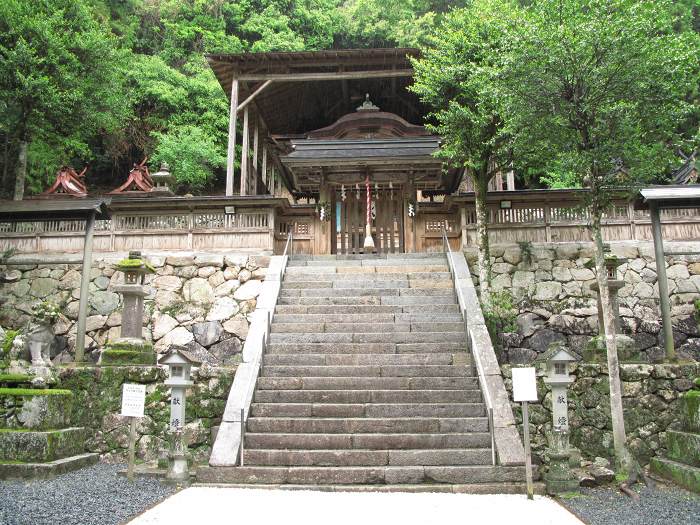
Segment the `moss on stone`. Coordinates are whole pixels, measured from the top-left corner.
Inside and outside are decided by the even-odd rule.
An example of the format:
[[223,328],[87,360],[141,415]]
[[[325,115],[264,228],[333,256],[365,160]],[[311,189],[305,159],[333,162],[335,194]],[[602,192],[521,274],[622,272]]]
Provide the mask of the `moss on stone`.
[[38,389],[16,388],[0,388],[0,396],[16,396],[14,397],[23,396],[21,397],[30,396],[73,396],[73,391],[62,389]]
[[140,259],[135,259],[125,258],[118,262],[116,266],[118,270],[132,270],[138,268],[144,268],[150,272],[148,273],[155,273],[156,270],[150,262]]
[[12,374],[8,373],[6,374],[0,374],[0,383],[14,384],[29,383],[33,380],[33,376],[26,374]]
[[102,351],[100,365],[105,366],[132,365],[154,365],[156,357],[152,351],[115,350],[109,349]]

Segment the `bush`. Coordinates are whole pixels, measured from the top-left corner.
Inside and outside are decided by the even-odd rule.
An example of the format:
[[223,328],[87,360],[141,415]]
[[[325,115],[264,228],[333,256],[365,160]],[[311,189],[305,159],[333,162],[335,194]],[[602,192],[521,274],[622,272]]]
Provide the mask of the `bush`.
[[499,334],[516,331],[517,327],[515,322],[517,315],[517,311],[514,299],[511,293],[505,289],[500,291],[495,291],[490,293],[490,304],[483,306],[483,313],[486,325],[492,340],[493,341],[500,341]]

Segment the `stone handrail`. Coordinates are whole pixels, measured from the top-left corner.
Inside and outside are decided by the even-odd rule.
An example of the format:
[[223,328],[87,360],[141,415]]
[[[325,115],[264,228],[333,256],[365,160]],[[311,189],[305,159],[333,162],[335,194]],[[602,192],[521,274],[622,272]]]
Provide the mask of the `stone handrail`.
[[462,252],[448,252],[449,264],[453,269],[453,279],[460,309],[466,322],[472,355],[479,366],[480,382],[493,407],[493,432],[498,462],[502,465],[523,465],[525,461],[525,454],[523,445],[517,430],[508,394],[501,374],[501,370],[486,326],[480,304],[467,262]]
[[223,417],[212,450],[209,462],[210,466],[234,466],[238,464],[242,434],[249,412],[266,342],[269,338],[269,323],[273,318],[276,304],[288,259],[288,256],[272,256],[261,292],[257,299],[256,310],[251,314],[252,319],[242,352],[242,362],[237,368],[227,401]]

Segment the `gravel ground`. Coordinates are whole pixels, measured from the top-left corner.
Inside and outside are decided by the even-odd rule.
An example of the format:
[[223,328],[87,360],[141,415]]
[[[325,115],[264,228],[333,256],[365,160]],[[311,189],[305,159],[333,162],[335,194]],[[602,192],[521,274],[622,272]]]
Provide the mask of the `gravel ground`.
[[175,492],[173,488],[165,485],[152,478],[136,478],[132,484],[125,477],[117,475],[118,470],[126,467],[124,465],[98,464],[50,480],[25,482],[21,481],[0,481],[0,525],[93,525],[114,525],[123,523],[156,504]]
[[640,487],[634,488],[640,495],[640,500],[636,501],[623,494],[615,487],[581,489],[581,496],[559,500],[561,503],[589,525],[687,525],[700,523],[700,497],[680,488],[657,483],[655,488]]

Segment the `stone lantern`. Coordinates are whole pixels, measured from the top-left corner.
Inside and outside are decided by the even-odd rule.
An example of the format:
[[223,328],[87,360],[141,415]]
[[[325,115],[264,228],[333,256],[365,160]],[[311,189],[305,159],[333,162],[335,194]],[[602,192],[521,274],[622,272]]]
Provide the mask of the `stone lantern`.
[[536,362],[545,364],[545,372],[544,383],[551,386],[553,428],[549,441],[550,446],[548,452],[550,460],[549,471],[544,477],[547,489],[550,494],[554,494],[576,490],[578,486],[578,482],[569,469],[569,459],[570,455],[568,405],[567,388],[575,380],[570,374],[570,364],[579,361],[579,356],[568,350],[562,345],[553,344],[547,351],[538,358]]
[[117,270],[124,273],[124,283],[115,286],[114,290],[122,295],[123,299],[122,321],[120,336],[116,341],[109,342],[102,354],[100,364],[155,364],[155,356],[152,345],[144,341],[143,334],[144,297],[147,293],[144,279],[146,275],[155,271],[148,261],[142,258],[140,251],[131,251],[126,259],[121,260],[116,266]]
[[191,378],[192,367],[202,364],[183,348],[174,344],[165,355],[159,360],[159,364],[168,366],[169,376],[165,384],[171,387],[171,409],[169,429],[172,437],[167,479],[176,482],[189,482],[189,472],[186,454],[186,447],[184,443],[182,431],[185,422],[186,404],[186,390],[194,384]]
[[[613,314],[618,354],[622,360],[633,358],[635,350],[634,340],[622,333],[620,318],[618,291],[625,286],[625,282],[619,278],[619,267],[628,262],[626,258],[621,258],[609,253],[609,245],[605,245],[605,255],[604,259],[608,282],[608,286]],[[603,332],[603,312],[598,283],[594,281],[589,288],[597,294],[597,300],[599,335],[590,341],[584,355],[587,361],[598,361],[600,357],[605,355],[606,349],[605,336]],[[593,259],[585,265],[596,272],[595,263]]]
[[170,171],[169,166],[166,162],[162,162],[159,171],[150,175],[154,184],[151,194],[155,196],[170,196],[174,195],[173,191],[170,189],[170,185],[173,183],[174,179]]

